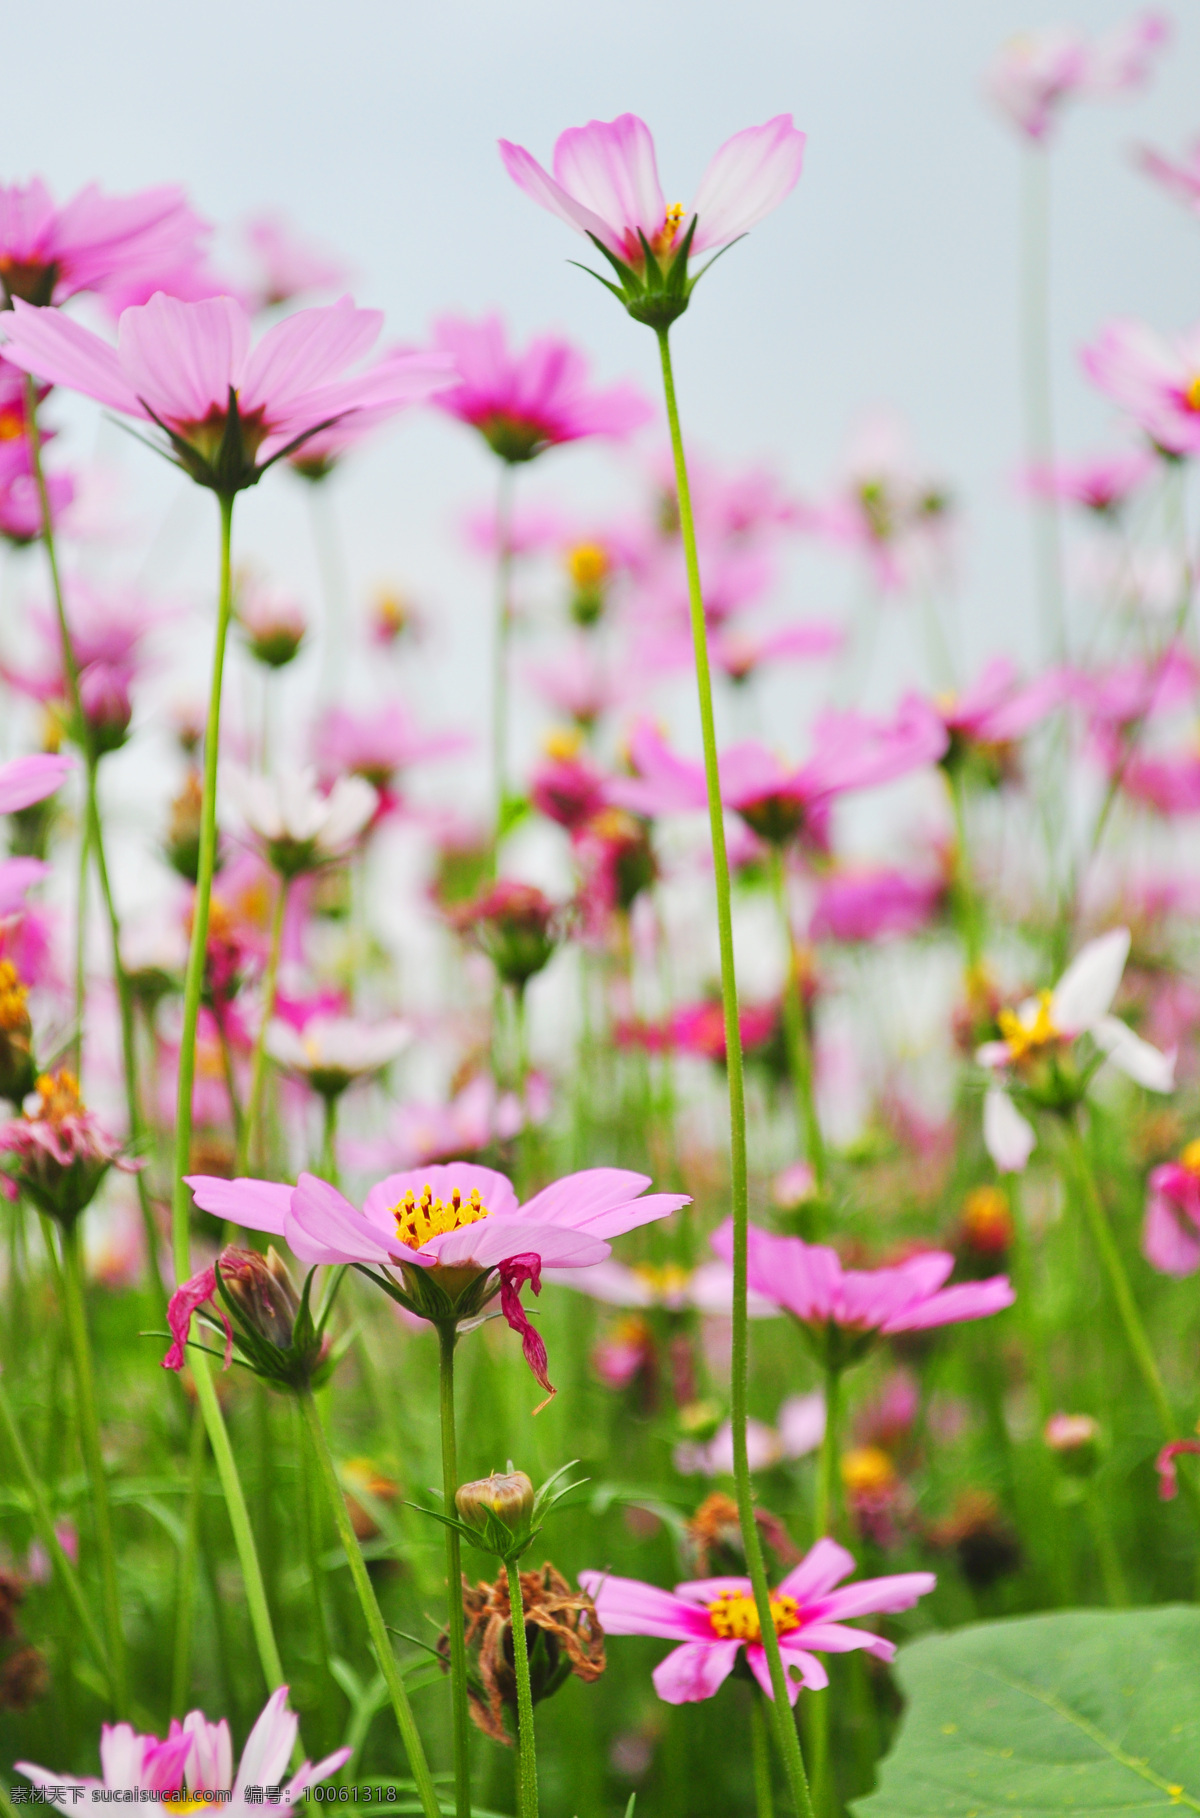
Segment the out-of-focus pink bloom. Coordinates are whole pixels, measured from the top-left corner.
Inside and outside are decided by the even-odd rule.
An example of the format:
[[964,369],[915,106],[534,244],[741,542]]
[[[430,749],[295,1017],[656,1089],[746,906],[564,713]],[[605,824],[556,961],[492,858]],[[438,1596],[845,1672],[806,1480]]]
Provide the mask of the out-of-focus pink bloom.
[[804,528],[866,556],[878,586],[889,593],[901,590],[913,579],[915,569],[944,539],[951,504],[945,488],[922,471],[907,426],[891,411],[876,411],[865,420],[853,436],[838,487],[828,502],[803,507],[801,521]]
[[[43,534],[43,513],[41,499],[35,477],[29,473],[17,471],[0,475],[0,534],[17,547],[25,547]],[[76,497],[76,484],[71,474],[58,472],[45,475],[52,530],[58,529]]]
[[41,1074],[20,1115],[0,1126],[0,1155],[9,1159],[5,1170],[42,1211],[69,1225],[92,1200],[105,1174],[114,1166],[125,1172],[136,1172],[144,1163],[128,1158],[120,1142],[110,1136],[81,1100],[77,1079],[62,1067],[54,1075]]
[[1050,671],[1028,683],[1020,683],[1015,667],[1007,658],[995,657],[985,667],[975,683],[961,692],[938,696],[931,704],[944,726],[952,744],[946,761],[969,746],[1004,746],[1017,741],[1062,703],[1069,690],[1069,679],[1057,671]]
[[1095,672],[1074,671],[1067,676],[1069,691],[1088,716],[1094,731],[1101,736],[1106,755],[1112,748],[1108,737],[1157,714],[1167,713],[1194,700],[1200,681],[1195,657],[1181,644],[1173,644],[1151,662],[1132,657]]
[[577,749],[577,740],[558,742],[559,748],[549,750],[535,768],[530,778],[529,799],[534,809],[575,835],[607,805],[607,779],[604,772]]
[[[733,1476],[732,1425],[726,1421],[709,1441],[702,1443],[687,1441],[676,1446],[672,1455],[673,1466],[680,1476]],[[749,1468],[753,1472],[767,1469],[781,1461],[782,1452],[779,1434],[771,1426],[752,1418],[747,1421],[746,1434]]]
[[500,152],[509,176],[535,201],[582,234],[592,238],[637,272],[646,268],[644,241],[660,266],[670,265],[695,222],[688,253],[695,255],[724,246],[746,233],[784,200],[799,179],[805,139],[787,114],[736,134],[717,151],[704,174],[690,210],[677,203],[668,208],[658,177],[653,139],[645,122],[630,113],[608,122],[595,121],[561,133],[554,147],[551,176],[524,148],[501,139]]
[[393,1168],[410,1169],[459,1157],[472,1158],[494,1145],[512,1140],[528,1123],[542,1122],[549,1112],[549,1091],[540,1074],[527,1080],[524,1106],[515,1093],[499,1093],[490,1075],[478,1075],[447,1104],[407,1103],[398,1108],[384,1137],[366,1140],[347,1139],[341,1148],[351,1166],[366,1169]]
[[503,535],[504,546],[512,556],[530,556],[545,553],[559,546],[563,533],[563,518],[560,512],[543,506],[518,504],[506,524],[502,526],[494,509],[473,510],[464,515],[462,528],[466,543],[478,555],[492,560],[499,551]]
[[1150,1173],[1142,1241],[1143,1253],[1152,1266],[1166,1274],[1181,1277],[1194,1273],[1200,1266],[1200,1143],[1192,1142],[1185,1147],[1178,1159],[1158,1166]]
[[46,910],[28,901],[28,891],[50,873],[51,866],[30,857],[16,857],[0,861],[0,959],[10,962],[24,986],[56,983],[51,921]]
[[172,1718],[166,1739],[135,1732],[130,1724],[102,1725],[100,1740],[101,1778],[81,1778],[51,1772],[28,1762],[17,1762],[16,1769],[37,1786],[164,1795],[185,1788],[191,1803],[202,1804],[204,1794],[226,1794],[218,1805],[233,1818],[252,1818],[265,1807],[282,1810],[302,1798],[306,1788],[332,1777],[350,1756],[351,1749],[342,1748],[315,1765],[305,1761],[288,1782],[283,1784],[298,1732],[298,1718],[287,1708],[288,1688],[285,1684],[272,1694],[249,1735],[235,1776],[231,1734],[227,1722],[212,1723],[198,1710],[191,1711],[182,1722]]
[[837,870],[820,878],[809,930],[811,939],[830,939],[843,942],[871,942],[912,936],[930,925],[945,894],[945,880],[883,867]]
[[448,315],[435,323],[433,345],[439,354],[451,357],[457,381],[433,398],[436,407],[477,429],[500,459],[512,463],[525,463],[553,446],[594,436],[623,439],[650,420],[654,409],[638,390],[626,384],[599,391],[588,388],[586,359],[571,343],[554,336],[539,336],[519,356],[508,348],[501,318],[494,314],[477,323]]
[[328,1098],[336,1097],[358,1081],[378,1073],[410,1045],[414,1034],[409,1024],[396,1019],[371,1024],[348,1016],[316,1015],[298,1029],[289,1021],[274,1019],[267,1027],[265,1042],[267,1052],[277,1064],[304,1080],[316,1093]]
[[627,704],[645,692],[648,680],[625,665],[609,665],[588,639],[577,637],[550,658],[529,667],[529,679],[536,691],[556,710],[567,715],[579,726],[589,728],[613,708]]
[[258,661],[271,668],[282,668],[296,656],[308,632],[308,621],[302,605],[288,589],[251,579],[239,582],[236,600],[236,618],[250,652]]
[[[603,1303],[631,1309],[663,1308],[674,1312],[690,1310],[713,1316],[732,1315],[732,1272],[723,1262],[707,1262],[691,1270],[672,1265],[641,1264],[628,1266],[611,1257],[588,1268],[569,1271],[547,1268],[544,1279],[574,1288]],[[778,1310],[760,1295],[752,1293],[747,1297],[750,1317],[774,1317]]]
[[190,255],[209,230],[188,205],[181,189],[170,187],[153,188],[127,197],[108,197],[92,183],[63,205],[56,205],[44,183],[36,178],[27,185],[0,187],[0,282],[7,297],[36,305],[59,304],[81,291],[103,291],[137,273],[150,274],[159,267],[168,268]]
[[426,398],[446,382],[448,362],[441,356],[417,352],[362,366],[383,325],[380,312],[357,310],[348,296],[330,307],[297,312],[271,327],[252,349],[250,315],[236,299],[223,297],[188,303],[158,293],[147,305],[126,310],[120,319],[116,348],[61,313],[17,301],[4,321],[6,360],[53,383],[65,385],[129,416],[159,425],[170,440],[167,452],[200,483],[227,494],[254,484],[274,461],[298,448],[313,433],[361,409],[403,406]]
[[264,212],[249,219],[243,226],[243,237],[253,256],[256,269],[254,307],[267,308],[291,302],[299,297],[341,290],[351,276],[346,265],[334,255],[301,237],[283,214]]
[[917,1417],[921,1399],[919,1385],[910,1371],[900,1368],[889,1372],[878,1392],[857,1414],[854,1424],[855,1439],[859,1445],[880,1447],[889,1452],[897,1450],[907,1438]]
[[[950,1252],[926,1251],[896,1266],[866,1271],[844,1270],[834,1249],[809,1244],[797,1237],[775,1235],[752,1225],[749,1232],[748,1275],[750,1286],[789,1313],[823,1342],[827,1327],[864,1346],[876,1336],[921,1330],[989,1315],[1009,1307],[1016,1296],[1006,1276],[943,1287],[955,1264]],[[715,1253],[724,1261],[732,1263],[733,1223],[728,1219],[710,1238]]]
[[1022,487],[1030,496],[1078,504],[1099,516],[1107,517],[1116,513],[1155,471],[1154,457],[1149,451],[1134,449],[1113,454],[1029,464],[1022,476]]
[[[653,1051],[672,1050],[723,1063],[727,1054],[723,1008],[719,999],[712,998],[678,1008],[662,1023],[630,1023],[617,1025],[616,1038],[619,1045],[637,1045]],[[779,1029],[780,1007],[777,1001],[764,1004],[739,1006],[739,1025],[743,1049],[749,1055],[771,1040]]]
[[605,1332],[592,1349],[590,1361],[595,1374],[604,1386],[616,1392],[625,1391],[640,1375],[652,1379],[656,1361],[656,1351],[652,1332],[645,1321],[635,1316],[619,1320]]
[[42,800],[56,791],[75,766],[75,760],[69,756],[37,753],[0,763],[0,814],[11,814]]
[[816,1179],[812,1166],[806,1161],[800,1160],[789,1164],[774,1177],[771,1188],[772,1203],[782,1210],[793,1212],[817,1196]]
[[[731,620],[760,601],[774,583],[777,570],[773,556],[757,546],[713,542],[702,532],[699,542],[699,557],[703,583],[705,617],[710,633],[717,633]],[[671,546],[666,555],[649,561],[641,571],[630,608],[640,631],[645,627],[650,655],[662,664],[679,663],[686,646],[677,636],[681,632],[690,637],[690,615],[687,576],[681,547]],[[662,652],[657,650],[656,643],[665,631],[677,634]]]
[[1176,1458],[1181,1455],[1191,1455],[1200,1454],[1200,1440],[1186,1439],[1170,1442],[1161,1449],[1157,1456],[1155,1468],[1159,1478],[1159,1495],[1161,1500],[1173,1500],[1178,1490]]
[[285,771],[271,778],[230,767],[223,773],[223,787],[262,858],[283,877],[290,879],[348,854],[362,836],[376,812],[379,800],[377,790],[359,775],[337,777],[327,794],[317,787],[315,770]]
[[316,730],[315,751],[322,773],[331,778],[343,772],[365,779],[379,792],[381,813],[394,811],[400,802],[400,774],[421,760],[461,753],[470,743],[461,733],[425,733],[420,731],[401,702],[395,700],[375,709],[331,708]]
[[1200,326],[1168,339],[1137,320],[1119,320],[1109,323],[1094,342],[1082,350],[1082,364],[1095,385],[1125,411],[1159,449],[1174,457],[1200,453]]
[[[774,471],[764,466],[724,470],[704,455],[689,451],[688,465],[691,500],[696,522],[714,542],[750,540],[795,527],[802,521],[802,509]],[[659,501],[659,532],[678,535],[678,506],[673,456],[668,444],[663,446],[654,459],[652,474]]]
[[1135,753],[1125,765],[1120,777],[1121,788],[1125,794],[1167,816],[1200,813],[1200,751],[1189,749],[1173,754],[1152,756]]
[[[47,1584],[51,1581],[53,1569],[49,1553],[40,1540],[36,1538],[29,1544],[23,1574],[33,1584]],[[54,1532],[58,1543],[72,1564],[78,1564],[79,1543],[78,1532],[72,1521],[64,1519],[55,1524]]]
[[[288,459],[289,469],[307,481],[317,483],[327,478],[345,457],[397,416],[397,406],[386,396],[382,402],[362,406],[309,436]],[[388,373],[394,370],[398,385],[404,387],[414,356],[411,350],[403,347],[390,347],[382,352],[370,368],[376,382],[385,392]],[[439,383],[444,385],[453,382],[448,361]],[[406,402],[423,402],[427,393],[422,392]],[[437,388],[429,386],[430,394]]]
[[1010,40],[995,57],[984,82],[991,100],[1029,138],[1041,143],[1049,136],[1062,102],[1072,95],[1106,97],[1140,87],[1149,77],[1153,55],[1170,33],[1165,16],[1148,11],[1089,42],[1082,34],[1063,26],[1027,33]]
[[[650,1177],[619,1169],[595,1168],[561,1178],[521,1206],[507,1176],[476,1164],[453,1162],[390,1175],[369,1190],[361,1212],[326,1182],[304,1172],[296,1187],[249,1179],[230,1181],[201,1176],[188,1177],[198,1206],[220,1217],[285,1238],[297,1256],[306,1263],[354,1263],[382,1270],[415,1313],[427,1306],[419,1277],[427,1271],[450,1311],[470,1295],[472,1316],[498,1292],[506,1321],[522,1336],[524,1355],[538,1381],[550,1394],[545,1347],[521,1308],[520,1288],[526,1281],[539,1293],[542,1267],[579,1268],[604,1260],[611,1252],[607,1239],[664,1216],[691,1202],[688,1195],[644,1194]],[[398,1271],[406,1289],[397,1285],[391,1271]]]
[[[123,742],[132,716],[131,690],[143,663],[146,642],[156,625],[166,618],[166,611],[132,588],[101,591],[74,575],[65,586],[67,616],[78,674],[81,709],[98,751],[113,750]],[[67,715],[71,709],[57,616],[50,608],[30,612],[27,623],[43,649],[40,663],[27,670],[3,664],[4,678],[20,692]]]
[[841,628],[827,621],[811,620],[771,629],[754,629],[736,626],[721,626],[710,643],[713,662],[735,683],[745,682],[766,664],[776,665],[783,661],[827,656],[835,653],[844,645],[845,635]]
[[[592,1597],[606,1635],[648,1634],[681,1643],[653,1672],[654,1687],[664,1701],[677,1704],[711,1698],[733,1670],[744,1647],[746,1661],[766,1696],[774,1697],[750,1579],[738,1577],[711,1578],[677,1585],[672,1594],[636,1581],[592,1571],[580,1573],[580,1582]],[[863,1649],[885,1662],[894,1656],[893,1643],[847,1624],[853,1617],[906,1610],[936,1586],[932,1573],[900,1574],[833,1588],[855,1568],[854,1558],[836,1542],[823,1537],[771,1594],[770,1607],[784,1661],[789,1700],[794,1705],[803,1684],[816,1691],[828,1686],[828,1676],[815,1652],[840,1653]]]
[[1200,140],[1198,138],[1180,161],[1171,160],[1151,148],[1143,147],[1138,149],[1137,160],[1142,170],[1194,213],[1200,215]]

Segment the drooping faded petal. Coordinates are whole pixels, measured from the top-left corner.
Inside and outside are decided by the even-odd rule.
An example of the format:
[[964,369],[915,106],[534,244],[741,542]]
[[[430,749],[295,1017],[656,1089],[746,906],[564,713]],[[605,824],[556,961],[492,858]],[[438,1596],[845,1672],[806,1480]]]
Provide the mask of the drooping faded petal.
[[1028,1120],[1019,1112],[1006,1092],[996,1085],[988,1089],[984,1097],[983,1118],[983,1133],[985,1145],[996,1167],[1003,1173],[1019,1173],[1023,1171],[1036,1144],[1036,1132]]
[[754,226],[783,201],[800,178],[806,136],[795,128],[790,113],[737,133],[716,152],[702,178],[692,206],[698,221],[691,249],[697,253],[727,244]]
[[1148,1090],[1162,1095],[1175,1091],[1175,1051],[1165,1054],[1143,1039],[1118,1018],[1103,1015],[1090,1031],[1097,1044],[1117,1068]]
[[[547,1402],[558,1393],[548,1379],[548,1359],[544,1341],[530,1322],[520,1299],[520,1289],[527,1281],[536,1296],[541,1291],[541,1258],[533,1253],[510,1257],[499,1265],[501,1310],[510,1327],[521,1336],[525,1360],[539,1384],[547,1393]],[[546,1406],[544,1401],[535,1412]]]
[[220,1316],[226,1335],[224,1366],[228,1370],[232,1357],[233,1331],[228,1316],[216,1298],[217,1290],[214,1266],[210,1265],[176,1289],[170,1298],[167,1311],[168,1325],[174,1340],[162,1362],[162,1367],[176,1371],[182,1369],[185,1358],[192,1314],[203,1304],[212,1304]]
[[1130,934],[1127,928],[1115,928],[1086,944],[1069,966],[1052,993],[1050,1015],[1056,1027],[1065,1035],[1073,1036],[1090,1029],[1109,1011],[1122,977],[1130,947]]

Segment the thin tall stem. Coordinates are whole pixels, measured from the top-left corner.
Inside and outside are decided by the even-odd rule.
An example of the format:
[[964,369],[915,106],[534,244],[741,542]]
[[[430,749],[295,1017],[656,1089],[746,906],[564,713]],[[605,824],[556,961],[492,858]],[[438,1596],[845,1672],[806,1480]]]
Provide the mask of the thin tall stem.
[[90,1343],[87,1330],[82,1261],[78,1222],[61,1228],[64,1304],[76,1384],[77,1413],[81,1446],[90,1485],[93,1517],[100,1563],[104,1620],[108,1646],[110,1681],[114,1707],[120,1719],[128,1714],[127,1666],[111,1509],[101,1450]]
[[[464,1613],[462,1595],[461,1548],[458,1533],[448,1525],[445,1530],[446,1540],[448,1618],[451,1676],[456,1818],[471,1818],[469,1735]],[[454,1354],[457,1341],[457,1329],[452,1321],[438,1326],[440,1353],[440,1413],[444,1508],[449,1512],[455,1510],[455,1495],[458,1485],[454,1395]]]
[[241,1134],[236,1170],[238,1177],[246,1174],[256,1158],[255,1141],[258,1131],[265,1076],[266,1051],[265,1044],[267,1029],[274,1012],[283,930],[289,887],[288,879],[279,878],[277,882],[277,894],[273,910],[268,958],[263,985],[263,997],[260,1025],[256,1035],[252,1058],[250,1094]]
[[195,1580],[200,1551],[202,1503],[206,1454],[206,1436],[203,1415],[197,1406],[192,1416],[189,1450],[188,1484],[185,1517],[184,1543],[179,1558],[175,1629],[172,1663],[170,1714],[177,1715],[186,1709],[191,1680],[191,1665],[195,1602]]
[[523,1599],[518,1564],[510,1559],[506,1564],[518,1706],[518,1781],[520,1818],[538,1818],[539,1802],[533,1706]]
[[815,1100],[812,1051],[800,983],[798,959],[787,899],[784,853],[779,845],[772,845],[770,852],[771,877],[777,912],[785,943],[786,969],[783,997],[783,1016],[789,1063],[806,1152],[817,1193],[823,1196],[827,1186],[828,1160]]
[[734,1234],[731,1385],[731,1419],[734,1472],[741,1533],[772,1685],[772,1719],[797,1818],[811,1818],[812,1806],[772,1614],[764,1560],[755,1516],[747,1448],[749,1329],[747,1300],[748,1188],[744,1079],[732,931],[730,880],[722,808],[706,625],[688,475],[678,413],[667,329],[657,331],[674,462],[681,532],[685,554],[715,878],[730,1111],[730,1195]]
[[[814,1542],[831,1534],[836,1520],[836,1501],[839,1446],[841,1370],[834,1364],[826,1364],[824,1385],[825,1425],[818,1461],[814,1510]],[[809,1713],[810,1772],[813,1805],[818,1814],[827,1811],[829,1806],[829,1755],[830,1691],[828,1687],[823,1691],[813,1693]]]
[[[1031,143],[1024,151],[1022,207],[1022,361],[1024,370],[1026,450],[1030,462],[1042,468],[1052,460],[1054,451],[1050,335],[1050,160],[1044,148]],[[1069,654],[1063,595],[1060,520],[1057,500],[1051,496],[1035,498],[1032,505],[1037,598],[1047,655],[1064,661]]]
[[321,1175],[330,1185],[341,1188],[337,1156],[338,1095],[330,1093],[326,1095],[323,1101],[322,1128],[322,1145],[320,1169]]
[[755,1686],[751,1696],[751,1738],[753,1775],[755,1798],[755,1818],[774,1818],[771,1779],[768,1724],[761,1692]]
[[300,1401],[319,1467],[329,1507],[344,1551],[378,1663],[386,1685],[425,1818],[440,1818],[440,1809],[429,1768],[384,1620],[352,1525],[312,1390],[306,1388],[300,1392]]
[[511,463],[502,461],[498,485],[496,521],[496,591],[493,636],[492,709],[492,750],[495,840],[498,849],[503,829],[508,792],[507,770],[508,754],[508,686],[509,646],[512,617],[511,583],[512,573],[512,521],[515,471]]

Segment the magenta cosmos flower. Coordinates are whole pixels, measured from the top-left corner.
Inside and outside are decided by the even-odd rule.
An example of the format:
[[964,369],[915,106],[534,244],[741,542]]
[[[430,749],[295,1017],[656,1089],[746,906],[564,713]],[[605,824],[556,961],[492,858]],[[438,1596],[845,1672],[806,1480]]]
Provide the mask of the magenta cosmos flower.
[[653,138],[645,122],[629,113],[608,122],[595,121],[561,133],[554,147],[551,176],[524,147],[500,140],[500,153],[508,173],[527,195],[591,240],[614,268],[620,284],[601,279],[636,319],[663,330],[687,307],[692,289],[706,266],[689,276],[688,261],[694,255],[717,252],[745,234],[787,197],[801,173],[805,137],[786,114],[736,134],[716,152],[703,176],[691,207],[666,201],[658,176]]
[[[713,1696],[732,1672],[741,1652],[766,1696],[774,1697],[750,1578],[720,1577],[682,1583],[671,1592],[637,1581],[586,1570],[579,1582],[594,1600],[600,1622],[608,1635],[649,1635],[681,1643],[658,1666],[651,1677],[660,1698],[671,1704],[701,1701]],[[937,1584],[933,1574],[922,1572],[893,1575],[835,1588],[855,1567],[853,1556],[832,1539],[822,1538],[771,1594],[770,1605],[782,1655],[790,1702],[794,1704],[803,1685],[815,1691],[828,1686],[828,1675],[816,1654],[863,1650],[886,1662],[895,1654],[894,1643],[867,1631],[844,1626],[855,1617],[908,1610]]]
[[146,305],[125,310],[119,321],[116,347],[59,313],[18,302],[4,320],[5,358],[53,383],[64,385],[134,418],[155,423],[169,439],[166,453],[196,481],[226,496],[255,484],[274,462],[296,450],[317,432],[361,409],[404,405],[424,398],[446,381],[449,362],[441,355],[414,353],[361,366],[382,328],[382,313],[357,309],[347,296],[329,307],[300,311],[275,324],[252,348],[250,317],[242,304],[228,296],[187,303],[158,293]]
[[1082,351],[1083,366],[1094,383],[1137,423],[1158,449],[1173,457],[1200,454],[1200,325],[1168,339],[1141,322],[1120,319],[1107,325],[1096,341]]
[[[748,1247],[748,1278],[750,1287],[796,1318],[826,1362],[838,1367],[858,1359],[880,1336],[889,1336],[987,1316],[1009,1307],[1016,1296],[1005,1275],[944,1287],[956,1261],[949,1252],[927,1251],[895,1266],[866,1271],[845,1270],[833,1248],[809,1244],[797,1237],[779,1236],[750,1225]],[[711,1237],[712,1249],[721,1260],[732,1264],[733,1225],[728,1219]]]
[[1113,518],[1155,471],[1156,464],[1151,452],[1141,449],[1128,449],[1116,453],[1030,463],[1021,477],[1022,488],[1030,495],[1079,505],[1102,518]]
[[602,391],[588,388],[586,358],[565,339],[548,335],[535,338],[520,355],[508,347],[501,317],[492,315],[477,323],[445,315],[434,326],[434,348],[452,360],[458,381],[435,396],[436,407],[477,429],[496,455],[509,464],[526,463],[553,446],[596,436],[622,439],[652,419],[653,407],[632,385],[620,385]]
[[1195,1273],[1200,1266],[1200,1141],[1193,1141],[1186,1145],[1177,1159],[1157,1166],[1150,1173],[1142,1243],[1143,1254],[1155,1269],[1172,1276],[1182,1277]]
[[992,102],[1031,140],[1042,143],[1049,137],[1062,103],[1073,95],[1105,98],[1140,87],[1149,78],[1153,56],[1169,35],[1169,24],[1162,14],[1146,11],[1091,41],[1068,27],[1054,27],[1017,36],[1001,48],[988,71],[985,85]]
[[688,1195],[644,1193],[650,1177],[615,1168],[590,1169],[561,1178],[521,1206],[507,1176],[478,1165],[457,1161],[390,1175],[369,1190],[361,1211],[323,1180],[303,1173],[296,1187],[252,1179],[227,1180],[203,1176],[188,1177],[198,1206],[215,1216],[282,1237],[306,1264],[355,1264],[408,1311],[441,1326],[476,1317],[498,1292],[504,1318],[522,1337],[525,1357],[540,1384],[552,1395],[544,1344],[523,1313],[519,1289],[527,1282],[540,1293],[542,1267],[581,1268],[606,1259],[612,1248],[607,1240],[691,1203]]
[[7,301],[18,299],[34,305],[59,304],[81,291],[101,291],[136,274],[171,267],[195,255],[199,241],[208,231],[176,187],[159,187],[121,198],[105,196],[95,184],[88,186],[63,205],[56,205],[44,183],[36,178],[27,185],[0,187],[0,281]]

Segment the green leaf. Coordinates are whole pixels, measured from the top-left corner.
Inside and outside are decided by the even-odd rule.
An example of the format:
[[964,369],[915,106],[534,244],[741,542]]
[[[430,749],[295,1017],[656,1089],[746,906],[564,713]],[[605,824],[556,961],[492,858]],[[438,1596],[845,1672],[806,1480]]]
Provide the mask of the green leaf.
[[895,1671],[910,1704],[896,1746],[882,1765],[878,1790],[855,1805],[856,1818],[1040,1818],[1059,1813],[1075,1818],[1104,1818],[1176,1807],[1200,1813],[1200,1609],[1184,1605],[1125,1612],[1078,1611],[979,1625],[924,1639],[901,1651]]

